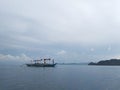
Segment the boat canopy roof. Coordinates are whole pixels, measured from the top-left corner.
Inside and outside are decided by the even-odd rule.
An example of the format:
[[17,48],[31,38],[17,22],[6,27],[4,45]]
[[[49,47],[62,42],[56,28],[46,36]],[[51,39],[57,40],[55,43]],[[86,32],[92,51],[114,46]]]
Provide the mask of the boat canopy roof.
[[51,60],[51,58],[46,58],[44,59],[36,60],[32,60],[35,62],[45,60]]

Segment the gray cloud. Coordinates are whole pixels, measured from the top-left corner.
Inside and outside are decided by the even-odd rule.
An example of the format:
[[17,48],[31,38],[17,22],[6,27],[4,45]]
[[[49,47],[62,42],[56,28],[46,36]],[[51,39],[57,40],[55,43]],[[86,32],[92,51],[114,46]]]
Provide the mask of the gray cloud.
[[[72,60],[71,61],[76,59],[81,61],[90,60],[94,60],[98,59],[93,57],[98,57],[98,58],[106,56],[107,57],[112,57],[117,55],[118,57],[119,51],[120,46],[119,48],[120,43],[119,39],[120,37],[119,33],[120,25],[119,27],[120,22],[119,1],[117,0],[107,0],[97,1],[93,0],[89,1],[90,0],[82,1],[84,0],[77,1],[79,0],[71,1],[66,0],[60,1],[54,1],[56,0],[47,1],[33,0],[35,1],[22,0],[18,1],[12,0],[13,1],[6,0],[4,1],[0,1],[0,46],[1,48],[0,53],[7,54],[16,54],[24,53],[30,55],[37,56],[39,55],[56,57],[57,59],[61,58],[63,59]],[[62,54],[57,55],[57,53],[64,53],[63,51],[68,52],[65,54],[60,55]]]
[[24,54],[22,54],[19,56],[14,56],[9,54],[5,55],[6,54],[0,54],[0,60],[9,60],[16,61],[14,60],[23,61],[25,60],[28,61],[32,59]]

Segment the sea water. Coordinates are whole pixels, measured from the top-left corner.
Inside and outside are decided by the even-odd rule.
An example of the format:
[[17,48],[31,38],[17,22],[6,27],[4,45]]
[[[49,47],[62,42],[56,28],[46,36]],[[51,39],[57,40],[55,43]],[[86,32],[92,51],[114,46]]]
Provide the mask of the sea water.
[[120,66],[97,66],[79,65],[56,65],[56,67],[28,67],[24,65],[1,65],[0,68],[0,90],[120,90]]

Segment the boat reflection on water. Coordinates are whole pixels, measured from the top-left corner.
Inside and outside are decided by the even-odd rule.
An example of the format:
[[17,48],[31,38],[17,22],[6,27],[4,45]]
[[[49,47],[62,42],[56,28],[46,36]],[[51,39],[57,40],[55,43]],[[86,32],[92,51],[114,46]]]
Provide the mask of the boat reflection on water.
[[[29,67],[55,67],[56,63],[54,63],[54,59],[49,58],[45,58],[45,59],[36,60],[32,60],[31,63],[27,64],[25,64]],[[47,62],[48,60],[49,62],[50,63]]]

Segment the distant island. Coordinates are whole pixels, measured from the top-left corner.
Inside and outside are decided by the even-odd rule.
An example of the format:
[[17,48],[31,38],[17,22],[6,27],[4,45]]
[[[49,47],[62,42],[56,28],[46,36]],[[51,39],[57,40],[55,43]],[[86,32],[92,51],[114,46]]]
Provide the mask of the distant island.
[[92,62],[91,62],[87,65],[120,65],[120,59],[112,59],[108,60],[102,60],[96,63]]
[[87,65],[89,63],[56,63],[59,65]]

